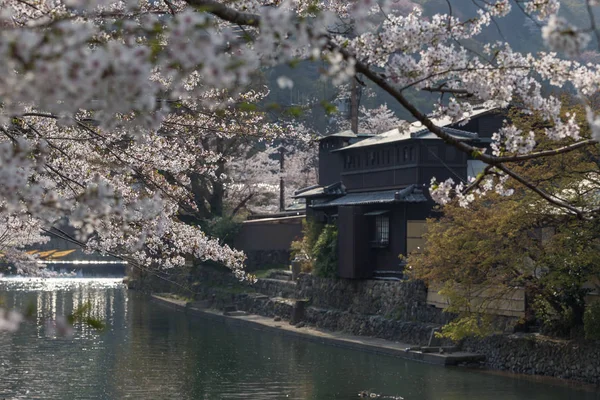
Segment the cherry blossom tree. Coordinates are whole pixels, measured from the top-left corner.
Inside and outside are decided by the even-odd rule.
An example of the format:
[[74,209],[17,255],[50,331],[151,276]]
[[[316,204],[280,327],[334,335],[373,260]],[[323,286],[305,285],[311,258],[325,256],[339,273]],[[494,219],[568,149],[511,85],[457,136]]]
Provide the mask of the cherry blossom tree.
[[36,259],[26,252],[25,248],[32,245],[45,243],[50,239],[48,235],[43,235],[43,227],[39,221],[28,216],[24,209],[16,213],[9,213],[5,212],[0,215],[0,252],[3,256],[4,260],[0,260],[7,268],[9,262],[17,268],[17,272],[21,272],[24,265],[26,269]]
[[[229,182],[226,186],[226,200],[233,216],[243,209],[253,213],[272,213],[279,210],[280,182],[284,183],[284,204],[289,205],[294,201],[293,196],[296,190],[314,184],[317,180],[317,152],[315,146],[309,142],[301,142],[294,145],[282,146],[271,146],[248,157],[240,157],[230,162],[229,167]],[[285,168],[281,169],[280,161],[281,153],[283,153]]]
[[[358,125],[358,131],[361,133],[379,134],[398,127],[405,122],[396,116],[393,111],[389,109],[386,103],[374,108],[367,108],[364,106],[360,106],[359,110]],[[342,116],[336,114],[335,126],[338,131],[350,129],[350,121]]]
[[[582,138],[577,124],[560,116],[561,100],[542,88],[567,88],[577,94],[584,105],[598,90],[600,76],[597,64],[582,64],[572,58],[585,51],[600,36],[595,19],[596,0],[581,0],[588,10],[589,21],[569,21],[559,13],[559,0],[503,0],[475,1],[480,7],[476,15],[459,19],[451,9],[426,17],[417,6],[408,14],[387,0],[325,1],[290,0],[278,2],[251,0],[228,2],[213,0],[168,0],[161,2],[142,0],[0,0],[0,205],[8,217],[31,218],[47,230],[64,217],[80,232],[74,239],[88,249],[114,253],[146,268],[167,268],[183,264],[185,254],[222,262],[242,276],[242,254],[221,245],[193,226],[182,223],[176,216],[184,206],[194,208],[191,174],[219,174],[219,153],[200,146],[194,130],[166,130],[170,121],[210,112],[217,117],[232,113],[235,104],[245,102],[246,89],[259,69],[306,59],[326,61],[323,77],[339,85],[358,74],[387,93],[411,115],[443,140],[489,165],[484,172],[468,185],[432,182],[431,195],[442,204],[454,195],[466,200],[492,190],[506,195],[505,182],[513,179],[553,205],[583,218],[593,218],[599,211],[596,205],[577,205],[537,187],[510,168],[515,163],[565,153],[596,144],[600,136],[600,116],[588,105],[586,117],[593,137]],[[538,150],[532,136],[508,123],[495,136],[492,154],[451,137],[432,122],[432,117],[446,116],[455,121],[468,119],[474,99],[486,106],[505,107],[518,98],[525,109],[540,114],[549,124],[545,135],[557,142],[555,149]],[[524,12],[539,25],[549,51],[522,55],[505,43],[487,43],[478,51],[470,46],[494,21],[512,12]],[[427,115],[411,98],[412,94],[424,90],[441,94],[433,115]],[[233,120],[219,124],[216,118],[208,129],[227,132]],[[350,37],[337,29],[350,20],[356,33]]]

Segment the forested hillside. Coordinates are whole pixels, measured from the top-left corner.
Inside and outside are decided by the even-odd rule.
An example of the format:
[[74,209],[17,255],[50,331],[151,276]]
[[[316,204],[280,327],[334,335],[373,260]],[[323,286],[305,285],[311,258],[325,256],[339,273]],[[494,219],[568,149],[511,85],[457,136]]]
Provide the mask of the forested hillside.
[[[301,112],[306,115],[306,122],[319,136],[337,129],[329,112],[325,104],[341,105],[339,100],[346,96],[341,89],[322,79],[319,72],[326,68],[322,61],[314,62],[306,61],[293,66],[280,66],[264,72],[265,82],[271,89],[271,93],[265,100],[266,105],[274,111],[285,112],[291,108],[293,112]],[[505,17],[498,19],[474,41],[464,44],[475,52],[479,52],[484,44],[499,41],[508,42],[513,49],[522,53],[534,53],[545,50],[541,35],[541,25],[514,6],[516,10]],[[424,19],[438,13],[447,13],[450,9],[452,14],[464,20],[476,15],[478,10],[485,5],[483,1],[455,0],[397,0],[398,7],[408,10],[412,6],[421,8]],[[386,103],[400,119],[411,119],[408,113],[403,109],[385,93],[367,81],[360,103],[364,107],[372,109]],[[585,2],[578,0],[561,1],[561,13],[574,22],[581,20],[584,25],[589,23]],[[430,109],[439,96],[421,92],[418,98],[411,99],[423,110]],[[600,59],[600,54],[592,50],[580,54],[580,61],[597,63]],[[293,88],[278,88],[277,79],[282,76],[290,77],[294,82]],[[348,112],[342,108],[337,110],[340,119],[346,117]]]

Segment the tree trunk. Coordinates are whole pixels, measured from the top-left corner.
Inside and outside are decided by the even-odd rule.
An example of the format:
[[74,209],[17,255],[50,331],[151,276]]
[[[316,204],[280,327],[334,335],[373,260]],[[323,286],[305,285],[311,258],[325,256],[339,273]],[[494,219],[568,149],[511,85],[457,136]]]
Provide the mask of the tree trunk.
[[356,134],[358,134],[358,120],[359,98],[359,89],[357,81],[354,77],[352,80],[351,95],[350,119],[351,121],[351,130]]
[[284,150],[283,146],[279,148],[280,160],[280,171],[279,194],[279,210],[284,212],[285,208],[285,184],[283,176],[285,170],[284,161]]

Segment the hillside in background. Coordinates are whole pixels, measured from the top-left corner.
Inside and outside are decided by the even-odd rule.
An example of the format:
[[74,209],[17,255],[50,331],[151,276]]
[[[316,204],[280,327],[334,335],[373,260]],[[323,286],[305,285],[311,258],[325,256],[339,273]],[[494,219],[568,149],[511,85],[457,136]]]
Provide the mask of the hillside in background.
[[[335,101],[341,97],[339,89],[320,77],[319,71],[326,67],[322,62],[305,62],[298,63],[295,67],[281,66],[264,72],[264,83],[272,90],[265,103],[269,106],[277,105],[274,114],[310,104],[309,110],[303,109],[301,119],[319,135],[329,133],[336,128],[331,123],[332,118],[325,110],[323,103],[332,103],[339,107],[341,103]],[[499,41],[507,42],[516,51],[524,53],[533,53],[544,50],[540,26],[513,4],[513,11],[505,17],[496,20],[474,41],[465,42],[462,44],[475,52],[480,52],[483,43]],[[412,120],[411,116],[386,93],[366,82],[364,83],[374,92],[374,96],[362,96],[360,104],[368,108],[375,108],[385,103],[402,119]],[[589,19],[584,0],[562,0],[561,13],[571,21],[580,21],[582,26],[589,25]],[[450,0],[452,14],[462,19],[475,16],[481,1]],[[447,0],[412,0],[422,8],[424,18],[437,13],[449,13],[449,8]],[[430,111],[432,106],[439,96],[421,92],[409,94],[412,100],[422,111]],[[277,84],[277,80],[281,75],[291,78],[294,82],[293,89],[280,89]],[[581,55],[581,62],[599,62],[600,58],[597,52],[589,51]],[[341,106],[340,113],[347,114]],[[591,48],[596,47],[595,43],[591,43]]]

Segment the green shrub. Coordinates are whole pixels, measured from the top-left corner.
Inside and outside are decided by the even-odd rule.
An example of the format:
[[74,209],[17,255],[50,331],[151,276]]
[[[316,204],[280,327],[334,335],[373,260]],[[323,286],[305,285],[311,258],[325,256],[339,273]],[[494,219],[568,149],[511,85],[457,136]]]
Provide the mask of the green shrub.
[[536,319],[540,322],[541,326],[540,332],[545,335],[567,339],[571,338],[576,331],[576,323],[573,309],[563,306],[558,309],[550,304],[546,299],[541,296],[536,296],[533,303],[532,307],[535,312]]
[[338,267],[337,244],[338,231],[336,225],[325,225],[314,246],[312,253],[314,261],[314,271],[315,275],[323,277],[336,277]]
[[222,243],[232,246],[234,238],[239,234],[241,227],[241,222],[229,217],[215,217],[204,222],[201,227],[210,237],[217,238]]
[[324,227],[324,224],[314,221],[308,220],[304,220],[302,230],[303,234],[302,238],[291,243],[291,260],[297,259],[301,264],[301,268],[302,272],[312,272],[314,263],[313,253],[313,249]]
[[584,324],[585,338],[587,339],[600,340],[600,302],[596,301],[587,306],[584,315]]
[[491,316],[482,314],[466,314],[443,326],[441,332],[436,332],[436,337],[448,338],[455,342],[457,342],[469,336],[480,337],[490,336],[493,332],[491,318]]

